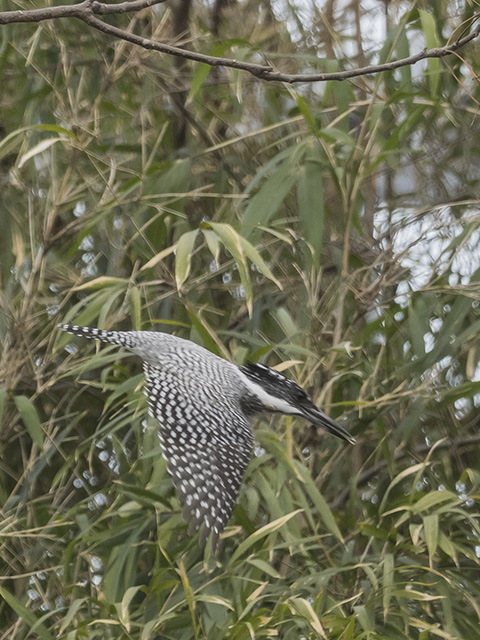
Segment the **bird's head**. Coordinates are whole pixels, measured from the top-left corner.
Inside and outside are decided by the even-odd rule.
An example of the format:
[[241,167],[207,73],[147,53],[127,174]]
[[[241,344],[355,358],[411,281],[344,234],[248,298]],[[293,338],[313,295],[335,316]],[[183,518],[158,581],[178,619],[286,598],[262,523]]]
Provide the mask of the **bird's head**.
[[336,436],[353,444],[355,440],[347,431],[315,405],[304,390],[295,382],[273,369],[264,365],[249,362],[240,369],[245,376],[249,390],[263,410],[302,417],[316,426],[324,429]]

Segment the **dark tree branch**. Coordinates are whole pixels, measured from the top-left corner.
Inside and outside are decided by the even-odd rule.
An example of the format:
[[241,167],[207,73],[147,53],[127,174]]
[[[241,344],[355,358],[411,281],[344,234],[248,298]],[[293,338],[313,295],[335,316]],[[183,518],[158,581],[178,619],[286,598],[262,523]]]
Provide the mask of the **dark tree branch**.
[[[234,68],[245,71],[258,78],[268,81],[276,81],[288,83],[323,82],[330,80],[341,80],[388,71],[407,66],[411,66],[422,60],[433,58],[442,58],[453,54],[480,35],[480,22],[472,32],[445,46],[422,51],[415,55],[391,62],[338,72],[293,74],[276,71],[271,66],[258,64],[227,58],[211,56],[187,50],[141,37],[118,28],[98,19],[96,15],[114,14],[140,10],[167,0],[135,0],[114,4],[107,4],[92,0],[85,0],[78,4],[23,11],[0,12],[0,24],[7,24],[23,22],[36,22],[58,18],[73,17],[79,18],[92,27],[116,38],[124,40],[148,50],[152,50],[210,65]],[[478,19],[478,14],[474,19]]]
[[167,0],[135,0],[113,4],[102,3],[95,0],[84,0],[84,2],[72,5],[62,5],[51,7],[46,7],[41,9],[23,10],[0,12],[0,24],[4,24],[34,22],[61,18],[76,17],[81,18],[87,15],[94,14],[102,15],[115,14],[121,14],[129,12],[137,12],[141,10],[166,1]]

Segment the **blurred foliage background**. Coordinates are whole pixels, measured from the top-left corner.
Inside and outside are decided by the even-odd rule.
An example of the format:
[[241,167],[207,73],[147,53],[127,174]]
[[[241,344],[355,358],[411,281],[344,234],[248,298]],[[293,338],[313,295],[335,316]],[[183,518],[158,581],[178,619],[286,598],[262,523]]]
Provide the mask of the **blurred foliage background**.
[[[478,44],[470,44],[456,55],[350,81],[289,85],[263,82],[237,70],[210,67],[150,52],[100,34],[77,20],[1,26],[0,257],[0,436],[0,639],[250,639],[480,639],[479,431],[480,375],[479,125]],[[117,350],[59,334],[55,324],[67,321],[106,328],[170,330],[240,364],[248,359],[276,366],[310,390],[316,402],[350,429],[358,441],[354,448],[287,417],[256,420],[256,451],[217,556],[189,537],[160,451],[154,422],[147,420],[140,361]],[[266,63],[290,72],[333,71],[401,58],[468,33],[479,4],[472,0],[286,2],[282,0],[173,0],[137,14],[107,17],[111,24],[204,53]],[[35,3],[18,0],[13,8],[32,9]]]

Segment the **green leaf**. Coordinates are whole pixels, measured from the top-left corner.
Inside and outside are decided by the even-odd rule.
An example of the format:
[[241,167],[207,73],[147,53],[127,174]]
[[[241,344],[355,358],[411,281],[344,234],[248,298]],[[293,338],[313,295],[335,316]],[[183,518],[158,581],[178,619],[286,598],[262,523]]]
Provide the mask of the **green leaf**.
[[[412,73],[410,65],[406,65],[398,69],[401,78],[401,82],[399,88],[400,93],[407,94],[413,91],[412,78]],[[406,30],[402,29],[397,37],[396,46],[397,55],[399,59],[410,57],[410,43],[408,39]],[[410,102],[411,98],[407,101]]]
[[194,632],[195,632],[195,637],[197,637],[197,624],[195,612],[196,604],[193,590],[190,583],[183,561],[179,559],[178,564],[178,572],[181,580],[189,610],[190,610],[191,620]]
[[262,527],[252,534],[239,545],[231,557],[228,565],[231,566],[251,547],[257,542],[270,534],[275,532],[280,529],[292,518],[299,514],[304,509],[297,509],[295,511],[282,516]]
[[388,503],[388,498],[391,490],[399,483],[407,477],[411,475],[428,466],[428,463],[421,462],[405,469],[396,476],[391,482],[387,488],[384,495],[381,503],[379,507],[379,513],[382,514],[385,510],[385,508]]
[[220,248],[220,244],[218,236],[214,232],[209,229],[202,227],[202,232],[205,238],[208,247],[215,261],[218,262],[219,260]]
[[318,133],[319,137],[323,138],[326,142],[336,144],[334,143],[338,143],[354,149],[356,142],[350,135],[344,131],[340,129],[332,127],[324,128]]
[[319,128],[312,114],[308,103],[306,99],[300,94],[296,92],[295,96],[297,103],[298,108],[300,113],[302,114],[310,129],[315,134]]
[[383,609],[384,619],[386,620],[388,615],[389,607],[392,594],[393,585],[394,569],[394,556],[390,553],[386,553],[383,558]]
[[261,273],[274,282],[281,291],[283,289],[282,284],[275,277],[268,266],[260,255],[256,248],[246,239],[242,236],[239,236],[240,243],[242,247],[243,253],[247,256],[251,263],[255,265]]
[[[432,49],[440,46],[440,44],[433,15],[425,10],[419,9],[420,20],[426,43],[427,49]],[[439,81],[440,71],[440,62],[438,58],[428,58],[428,68],[430,92],[432,98],[436,96]]]
[[220,240],[236,261],[240,278],[243,285],[247,308],[250,315],[252,314],[253,306],[253,301],[251,284],[250,280],[248,264],[244,253],[243,244],[240,236],[231,225],[222,223],[208,223],[212,230],[216,233]]
[[35,125],[30,128],[37,130],[53,132],[63,134],[72,139],[76,140],[77,136],[71,131],[59,125],[49,124],[44,124],[40,125]]
[[295,597],[289,599],[289,603],[292,607],[295,613],[299,615],[306,620],[306,621],[315,633],[317,638],[322,638],[327,640],[327,636],[321,623],[311,604],[303,598]]
[[[207,224],[222,242],[235,259],[242,262],[248,273],[248,265],[245,259],[246,256],[254,266],[255,265],[261,273],[271,280],[282,290],[282,285],[275,277],[255,247],[245,238],[241,235],[230,225],[223,223],[216,223],[212,222]],[[211,243],[212,254],[217,248],[212,241],[211,237],[207,236],[207,242]],[[213,234],[207,228],[202,231],[207,234]]]
[[130,611],[129,609],[132,601],[139,591],[143,589],[142,584],[137,586],[129,587],[123,595],[121,603],[121,613],[120,618],[123,624],[127,627],[130,623]]
[[175,260],[175,278],[178,291],[181,291],[184,283],[188,277],[191,266],[191,259],[196,238],[198,233],[198,229],[196,229],[185,233],[178,239]]
[[410,335],[413,351],[416,356],[420,357],[425,355],[425,341],[424,336],[429,330],[428,322],[429,316],[423,300],[423,298],[415,297],[414,301],[410,303],[408,312]]
[[192,79],[191,79],[189,95],[188,96],[187,103],[191,101],[196,95],[207,78],[209,74],[212,67],[205,63],[196,63]]
[[320,266],[323,247],[324,213],[325,213],[324,204],[323,172],[320,163],[307,160],[300,170],[297,186],[297,200],[299,213],[305,239],[310,245],[313,251],[313,262],[317,267]]
[[268,223],[278,210],[291,189],[297,178],[297,168],[291,159],[283,162],[265,182],[256,194],[250,201],[244,213],[242,224],[246,231],[247,235],[259,225],[264,225]]
[[294,461],[295,467],[300,477],[304,484],[306,490],[324,524],[337,539],[343,542],[343,537],[331,510],[326,501],[316,486],[311,475],[306,467],[301,464],[297,461]]
[[458,566],[458,562],[457,557],[459,551],[456,546],[449,537],[444,534],[443,532],[439,531],[438,536],[438,545],[443,552],[454,560],[455,564]]
[[4,387],[0,387],[0,429],[1,429],[3,413],[5,404],[5,401],[7,393],[7,389]]
[[31,400],[25,396],[21,395],[22,396],[15,396],[14,400],[21,417],[33,441],[41,448],[43,448],[44,442],[44,438],[40,420],[37,412]]
[[89,600],[88,597],[78,598],[79,599],[74,600],[70,607],[68,608],[67,612],[63,614],[62,619],[62,623],[58,632],[58,635],[61,636],[68,627],[77,613],[80,609],[83,604]]
[[368,634],[372,633],[374,630],[374,621],[373,610],[371,606],[357,605],[353,607],[353,608],[356,615],[360,624],[364,631]]
[[271,577],[275,579],[280,579],[281,577],[279,573],[267,562],[261,559],[257,558],[248,558],[247,561],[250,564],[254,566]]
[[435,554],[437,549],[439,528],[438,517],[437,513],[432,515],[428,515],[423,517],[424,529],[425,533],[425,537],[430,560],[430,564],[431,563]]
[[13,595],[3,587],[0,585],[0,594],[6,602],[15,612],[22,621],[30,628],[31,632],[43,640],[54,640],[55,636],[51,635],[45,626],[37,618],[33,612],[28,609]]
[[460,501],[457,495],[449,491],[442,491],[436,490],[429,493],[421,498],[415,503],[412,506],[412,512],[418,514],[422,513],[433,507],[445,502],[451,502],[456,503]]
[[129,291],[129,299],[131,311],[132,323],[132,329],[137,331],[141,330],[141,297],[139,288],[136,286],[132,286]]

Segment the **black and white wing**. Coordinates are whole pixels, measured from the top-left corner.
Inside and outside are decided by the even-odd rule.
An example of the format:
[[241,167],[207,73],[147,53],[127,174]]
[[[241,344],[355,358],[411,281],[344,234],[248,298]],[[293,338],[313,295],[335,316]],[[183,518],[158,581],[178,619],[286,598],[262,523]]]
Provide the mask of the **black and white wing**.
[[202,543],[212,532],[212,549],[216,549],[218,539],[232,512],[245,469],[251,457],[253,442],[253,436],[251,426],[241,411],[237,412],[232,403],[217,397],[198,396],[192,386],[192,382],[179,377],[176,371],[158,368],[144,362],[144,369],[146,376],[145,391],[148,401],[150,415],[158,420],[160,427],[160,434],[164,456],[168,463],[168,471],[173,477],[179,499],[184,506],[183,515],[189,523],[189,535],[203,526]]

